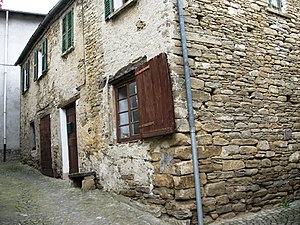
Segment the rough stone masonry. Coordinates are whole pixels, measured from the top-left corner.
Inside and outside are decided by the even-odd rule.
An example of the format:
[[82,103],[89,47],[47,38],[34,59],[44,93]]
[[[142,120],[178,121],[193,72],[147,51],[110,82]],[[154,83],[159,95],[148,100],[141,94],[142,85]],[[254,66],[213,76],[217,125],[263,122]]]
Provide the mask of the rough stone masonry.
[[[192,160],[186,104],[183,63],[176,0],[155,1],[139,0],[123,10],[111,20],[105,21],[103,1],[85,0],[75,2],[67,8],[73,8],[75,17],[75,47],[68,55],[61,55],[61,21],[63,14],[58,16],[43,34],[49,41],[48,71],[46,75],[37,82],[31,82],[29,89],[22,97],[22,159],[28,163],[40,168],[40,156],[39,135],[36,136],[36,148],[32,149],[29,134],[30,121],[34,122],[38,135],[40,118],[46,114],[51,114],[51,151],[55,176],[63,176],[61,110],[72,101],[76,101],[79,171],[84,172],[95,171],[104,190],[117,192],[142,202],[147,210],[159,217],[174,217],[178,224],[196,224],[196,207]],[[269,7],[267,0],[247,0],[243,1],[229,0],[184,0],[185,17],[197,138],[205,222],[232,217],[245,212],[254,212],[271,205],[300,198],[300,143],[300,117],[299,54],[300,50],[299,31],[300,4],[296,0],[282,1],[283,7],[281,11]],[[163,52],[167,53],[172,83],[176,128],[175,134],[125,143],[117,143],[115,135],[116,124],[114,86],[106,82],[127,66],[144,57],[148,60]],[[31,51],[27,59],[34,57]]]

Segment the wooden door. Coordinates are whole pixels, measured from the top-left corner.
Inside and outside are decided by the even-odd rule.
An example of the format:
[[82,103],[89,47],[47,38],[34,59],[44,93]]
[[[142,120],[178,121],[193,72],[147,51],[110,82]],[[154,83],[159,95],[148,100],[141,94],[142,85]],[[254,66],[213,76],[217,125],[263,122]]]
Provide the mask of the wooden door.
[[75,105],[70,106],[72,107],[66,109],[67,119],[67,127],[68,139],[69,159],[69,172],[70,174],[79,172],[78,167],[78,158],[77,145],[77,141],[76,116]]
[[54,176],[52,166],[51,146],[51,132],[50,119],[50,115],[46,115],[48,116],[43,117],[40,122],[40,136],[41,156],[41,172],[45,175],[53,177]]

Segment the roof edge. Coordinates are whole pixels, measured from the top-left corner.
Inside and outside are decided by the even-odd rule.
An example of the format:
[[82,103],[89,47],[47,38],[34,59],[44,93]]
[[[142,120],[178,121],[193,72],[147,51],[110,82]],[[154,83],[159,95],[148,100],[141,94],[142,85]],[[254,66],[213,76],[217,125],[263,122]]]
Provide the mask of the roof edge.
[[48,27],[52,25],[52,23],[56,20],[56,16],[70,5],[74,3],[73,2],[76,0],[60,0],[49,12],[44,19],[39,25],[33,34],[30,38],[22,52],[17,60],[14,65],[16,66],[21,64],[24,60],[28,54],[29,52],[35,44],[36,42]]
[[44,17],[48,14],[37,13],[33,12],[21,11],[8,9],[2,8],[1,10],[0,8],[0,12],[4,12],[8,11],[10,13],[19,14],[23,14],[35,16],[42,16]]

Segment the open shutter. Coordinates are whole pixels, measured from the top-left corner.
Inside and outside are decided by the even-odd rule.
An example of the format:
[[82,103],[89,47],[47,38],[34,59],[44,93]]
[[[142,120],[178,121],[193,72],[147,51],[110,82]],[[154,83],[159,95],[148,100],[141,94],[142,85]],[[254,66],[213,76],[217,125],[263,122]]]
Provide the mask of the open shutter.
[[43,73],[47,71],[47,39],[44,39],[42,43],[42,71]]
[[109,16],[113,11],[113,0],[104,0],[105,14],[105,20],[107,21]]
[[67,28],[67,17],[65,16],[62,21],[62,52],[65,52],[67,49],[66,45],[67,43],[66,44],[67,38],[67,30],[66,32]]
[[21,84],[20,83],[21,91],[22,95],[24,92],[24,63],[21,68],[21,80],[20,78]]
[[34,53],[34,80],[35,82],[38,78],[38,50],[35,50]]
[[30,75],[29,77],[30,67],[30,63],[31,62],[27,61],[26,66],[26,89],[30,88],[29,87],[29,79]]
[[166,54],[160,54],[144,64],[138,67],[135,71],[137,85],[139,114],[140,114],[140,129],[141,137],[143,138],[169,134],[174,132],[175,123],[174,122],[174,111],[172,93],[171,83],[168,66]]

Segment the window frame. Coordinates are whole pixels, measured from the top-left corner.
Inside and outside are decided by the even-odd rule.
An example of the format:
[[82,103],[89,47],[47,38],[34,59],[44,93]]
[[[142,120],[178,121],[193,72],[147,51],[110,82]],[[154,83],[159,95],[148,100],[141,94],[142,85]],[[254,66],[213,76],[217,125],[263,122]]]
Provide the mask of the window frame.
[[71,51],[74,47],[74,12],[73,8],[66,13],[62,19],[62,23],[61,21],[62,27],[62,53],[63,55],[66,54]]
[[281,12],[283,8],[283,1],[281,0],[276,0],[278,5],[280,6],[278,7],[276,7],[272,2],[272,0],[267,1],[269,2],[268,5],[269,8],[280,11]]
[[[116,85],[114,86],[115,100],[116,123],[117,142],[120,143],[133,141],[141,139],[140,130],[138,134],[132,134],[132,119],[130,103],[130,99],[129,86],[131,83],[136,82],[134,75],[134,72],[130,72],[133,74],[128,78],[120,82]],[[128,117],[129,121],[128,125],[129,125],[130,136],[127,138],[122,138],[120,137],[120,133],[119,114],[120,114],[119,109],[119,102],[118,95],[119,97],[119,92],[118,90],[126,85],[127,93],[127,98],[126,98],[128,102]],[[137,105],[137,109],[139,112],[139,109]],[[137,92],[135,95],[137,96]]]
[[[111,79],[110,83],[114,86],[115,94],[115,104],[116,132],[117,136],[116,139],[118,143],[121,143],[139,139],[155,137],[172,134],[175,132],[175,118],[173,98],[172,84],[167,56],[165,53],[161,53],[148,61],[134,66],[130,65],[130,70],[124,70],[132,72],[127,72],[122,75]],[[136,81],[137,96],[138,102],[137,107],[139,118],[139,135],[133,135],[128,138],[119,138],[120,134],[119,125],[119,95],[116,90],[121,88],[125,83],[130,84],[132,81]],[[128,105],[131,108],[130,99],[127,95]],[[130,120],[128,124],[131,126],[132,119],[128,119]],[[132,131],[129,132],[132,135]]]
[[28,91],[29,87],[29,79],[30,75],[29,77],[30,69],[30,62],[28,59],[23,65],[21,68],[21,82],[22,94],[23,94]]
[[104,0],[104,15],[105,21],[107,21],[111,19],[117,15],[126,8],[130,6],[135,4],[138,1],[136,0],[122,0],[123,4],[119,7],[120,8],[114,9],[114,1],[116,0]]
[[48,48],[47,43],[48,45],[47,38],[44,38],[42,41],[42,61],[41,59],[42,67],[42,75],[46,74],[47,70],[48,70],[47,63],[47,55],[48,51],[47,53]]

